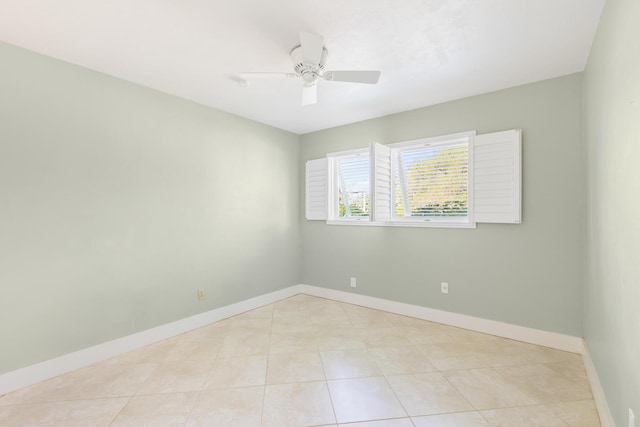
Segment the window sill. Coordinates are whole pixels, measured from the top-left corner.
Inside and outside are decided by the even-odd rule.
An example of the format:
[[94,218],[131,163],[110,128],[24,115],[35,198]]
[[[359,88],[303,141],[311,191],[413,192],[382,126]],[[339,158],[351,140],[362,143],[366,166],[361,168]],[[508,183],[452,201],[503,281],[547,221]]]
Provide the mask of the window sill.
[[325,222],[329,225],[352,226],[366,226],[389,227],[403,227],[426,228],[476,228],[476,223],[446,222],[409,221],[402,222],[396,221],[380,222],[359,220],[328,220]]
[[350,226],[348,225],[361,226],[381,226],[386,225],[383,223],[370,221],[368,220],[328,220],[325,222],[329,225],[343,225]]

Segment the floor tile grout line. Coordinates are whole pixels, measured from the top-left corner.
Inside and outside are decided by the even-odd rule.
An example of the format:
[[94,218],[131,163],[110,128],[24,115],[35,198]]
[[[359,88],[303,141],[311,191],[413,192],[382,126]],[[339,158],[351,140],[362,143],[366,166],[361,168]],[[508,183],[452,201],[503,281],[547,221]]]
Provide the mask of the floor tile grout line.
[[[338,423],[341,427],[344,426],[346,427],[359,424],[365,423],[385,421],[402,420],[408,420],[415,426],[410,416],[405,416],[407,417],[396,417],[384,418],[380,418],[364,421],[351,421],[343,423]],[[314,427],[323,426],[327,424],[320,424],[322,425],[314,426],[307,426],[310,427]]]
[[328,394],[331,405],[333,416],[336,424],[338,424],[338,419],[333,397],[329,385],[329,380],[326,379],[326,374],[325,376],[324,385],[325,385],[327,393]]
[[470,401],[468,397],[460,391],[458,387],[457,387],[444,375],[440,372],[439,371],[439,375],[457,391],[459,395],[469,403],[469,405],[477,411],[479,411],[474,404]]
[[318,342],[317,337],[313,336],[316,343],[317,355],[320,360],[324,378],[324,382],[331,405],[332,410],[334,418],[336,425],[338,425],[338,419],[336,410],[335,406],[329,385],[329,380],[328,380],[324,361],[322,357]]
[[[493,364],[486,366],[478,366],[458,368],[438,368],[435,363],[431,361],[425,353],[419,349],[417,350],[425,356],[439,372],[461,371],[466,370],[464,371],[479,369],[497,368],[520,367],[536,365],[544,365],[556,363],[564,363],[563,361],[555,362],[539,362],[525,363],[519,362],[511,364],[512,363],[502,364]],[[424,346],[439,345],[437,344],[427,344]]]
[[594,399],[581,399],[579,400],[572,400],[557,402],[541,403],[537,403],[518,405],[513,406],[497,407],[482,409],[477,409],[477,411],[502,410],[505,409],[528,408],[538,406],[548,406],[560,404],[576,403],[581,402],[592,402]]
[[[145,395],[138,394],[140,391],[153,375],[163,364],[171,350],[170,349],[165,352],[163,359],[159,363],[153,362],[156,366],[145,380],[141,383],[136,391],[133,395],[115,396],[102,396],[86,399],[74,399],[58,401],[40,402],[26,403],[36,405],[45,403],[48,404],[54,404],[62,402],[74,402],[106,399],[124,397],[129,399],[109,424],[112,424],[127,406],[132,401],[134,397],[153,395],[169,395],[175,393],[157,393]],[[505,367],[542,365],[546,365],[556,363],[568,363],[571,361],[553,361],[549,362],[537,361],[530,363],[505,364],[459,369],[441,370],[437,368],[425,354],[416,348],[416,344],[412,343],[413,347],[435,368],[437,373],[444,377],[443,373],[450,372],[460,372],[481,369],[490,369],[509,383],[513,383],[512,378],[499,371],[499,368]],[[476,412],[480,412],[485,420],[487,419],[481,412],[485,411],[542,406],[551,406],[560,403],[583,402],[593,402],[592,394],[590,399],[586,398],[575,400],[545,402],[536,398],[534,403],[509,407],[493,408],[480,410],[476,409]],[[220,355],[222,351],[217,351],[213,360],[208,360],[210,364],[209,371],[199,391],[196,391],[197,396],[185,421],[185,425],[201,397],[201,394],[213,368],[213,362],[217,360]],[[343,312],[349,321],[350,327],[354,329],[360,334],[367,329],[379,329],[377,326],[356,328],[354,323],[350,316],[345,312],[345,303],[340,305]],[[316,350],[321,361],[324,377],[324,381],[328,390],[328,381],[323,359],[320,354],[318,342],[316,338],[315,342]],[[565,379],[575,385],[580,386],[577,376],[571,376],[557,375],[557,377]],[[384,377],[396,398],[408,416],[408,414],[402,403],[391,386],[388,379],[388,375],[381,372],[380,376]],[[381,371],[380,365],[376,359],[372,357],[371,352],[374,348],[367,346],[363,349]],[[270,353],[268,350],[267,355],[267,372],[265,372],[265,385],[263,385],[263,400],[262,411],[264,411],[264,405],[266,385],[266,375],[268,371]],[[274,313],[272,309],[271,316],[271,325],[269,336],[268,347],[270,347],[273,331]],[[337,423],[337,417],[335,413],[335,407],[329,390],[329,396],[334,413],[334,417]],[[139,363],[132,363],[116,364],[128,366],[143,364],[151,364],[147,362],[141,362]],[[468,399],[445,377],[449,384],[468,401]],[[553,411],[553,415],[564,424],[568,423]],[[22,403],[6,405],[0,406],[11,406],[26,405]],[[229,333],[229,329],[225,329],[225,339]],[[344,379],[367,378],[372,376],[358,377]],[[392,322],[390,322],[395,329],[399,327]],[[379,348],[397,347],[398,346],[374,347]],[[385,312],[378,309],[373,311],[379,311],[384,314]],[[259,318],[253,319],[249,318],[246,320],[259,320]],[[452,342],[461,342],[456,339]],[[413,374],[399,374],[402,375],[415,375]],[[512,340],[503,339],[504,342]],[[306,305],[309,301],[304,301]],[[328,302],[333,300],[326,299]],[[288,300],[286,298],[281,301]],[[221,319],[224,321],[229,319]],[[470,405],[475,408],[473,404]]]
[[476,411],[490,426],[494,426],[493,425],[487,417],[480,410],[476,410]]
[[[495,411],[500,411],[513,409],[517,409],[528,408],[536,406],[550,406],[553,404],[531,404],[533,405],[512,406],[508,407],[492,408],[488,409],[478,410],[477,411],[491,426],[495,425],[489,421],[486,416],[483,412]],[[550,413],[561,422],[569,427],[571,427],[571,425],[558,416],[555,412]]]
[[[408,410],[406,409],[405,405],[400,398],[387,377],[383,376],[384,379],[389,388],[392,392],[398,402],[401,406],[405,413],[407,417],[411,417]],[[411,421],[412,423],[413,425],[413,421]]]
[[134,396],[131,396],[116,415],[115,415],[109,423],[108,425],[110,426],[114,425],[113,424],[124,410],[129,404],[132,400],[133,400]]
[[85,402],[101,400],[114,399],[119,399],[136,397],[136,394],[124,394],[120,395],[102,396],[85,398],[73,399],[48,400],[44,401],[38,401],[21,403],[17,403],[4,405],[0,405],[0,409],[4,407],[26,406],[41,405],[61,403],[80,402]]
[[271,312],[271,320],[270,318],[271,325],[269,335],[267,350],[267,362],[265,372],[263,391],[262,402],[260,413],[260,425],[262,426],[264,423],[264,412],[266,399],[267,385],[267,381],[269,369],[270,354],[271,340],[273,332],[272,330],[273,326],[274,315],[275,308],[275,303],[271,305],[273,305],[274,307]]
[[202,394],[203,390],[197,392],[197,395],[187,415],[183,424],[186,427],[187,424],[192,415],[194,410],[200,401]]

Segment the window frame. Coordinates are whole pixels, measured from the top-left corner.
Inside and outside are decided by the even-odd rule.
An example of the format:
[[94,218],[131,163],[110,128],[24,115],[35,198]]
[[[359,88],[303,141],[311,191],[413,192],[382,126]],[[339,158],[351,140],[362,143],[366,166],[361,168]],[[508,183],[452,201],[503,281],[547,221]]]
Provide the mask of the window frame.
[[[372,160],[369,147],[329,153],[326,156],[328,163],[329,190],[328,215],[327,224],[346,225],[374,225],[372,220],[373,216],[371,201],[371,192],[372,188],[371,181]],[[367,155],[369,162],[368,180],[369,210],[369,215],[365,216],[361,216],[339,217],[339,211],[338,169],[337,164],[340,159],[345,159],[358,157]]]
[[[520,183],[521,163],[521,129],[477,135],[475,130],[387,144],[371,143],[366,147],[327,153],[323,159],[307,161],[307,179],[311,170],[322,169],[326,170],[325,186],[315,178],[314,194],[313,198],[315,210],[311,213],[307,210],[308,219],[321,219],[332,225],[350,225],[395,227],[476,228],[477,222],[520,223],[520,199],[521,187]],[[462,143],[466,143],[468,148],[467,171],[467,217],[447,216],[422,217],[399,216],[395,215],[395,170],[394,153],[423,145],[449,145]],[[368,156],[369,170],[369,184],[368,188],[369,206],[368,216],[339,217],[339,198],[337,161],[342,158],[359,155]],[[491,160],[485,152],[482,158],[476,159],[474,152],[480,142],[488,147],[486,151],[494,152],[499,143],[509,142],[513,146],[499,148],[500,160],[506,152],[512,160],[511,181],[513,194],[501,194],[500,197],[512,200],[512,212],[508,212],[509,218],[502,211],[505,204],[503,200],[495,200],[495,191],[476,193],[476,175],[481,172],[483,181],[489,178],[492,183],[499,172],[503,180],[509,178],[509,173],[505,172],[504,164]],[[318,197],[326,193],[324,211]],[[476,212],[476,206],[481,207],[485,210]],[[477,203],[479,196],[481,204]]]
[[[474,186],[474,147],[475,131],[469,131],[452,134],[425,138],[388,144],[391,150],[391,207],[390,219],[384,225],[420,227],[476,228],[474,217],[474,196],[473,192]],[[395,212],[396,192],[396,173],[398,168],[397,159],[398,153],[416,148],[435,146],[445,146],[458,145],[465,142],[468,148],[467,191],[467,215],[463,217],[443,217],[397,216]]]

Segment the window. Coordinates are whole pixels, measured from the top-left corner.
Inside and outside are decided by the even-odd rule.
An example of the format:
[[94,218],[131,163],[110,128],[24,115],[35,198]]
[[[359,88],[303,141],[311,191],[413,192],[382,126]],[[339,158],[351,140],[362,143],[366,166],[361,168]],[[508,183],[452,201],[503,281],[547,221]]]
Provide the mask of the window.
[[427,139],[391,145],[391,152],[393,199],[391,221],[416,221],[461,224],[470,223],[473,211],[471,177],[473,157],[472,133],[433,139]]
[[521,130],[511,130],[475,136],[475,131],[386,145],[373,143],[368,148],[328,154],[326,158],[306,161],[306,218],[310,220],[327,220],[331,224],[345,224],[397,226],[458,227],[475,227],[476,222],[517,224],[521,222]]
[[331,214],[331,219],[356,221],[369,220],[371,211],[370,172],[371,172],[369,150],[355,150],[351,151],[328,155],[329,162],[332,178],[329,187],[332,193]]

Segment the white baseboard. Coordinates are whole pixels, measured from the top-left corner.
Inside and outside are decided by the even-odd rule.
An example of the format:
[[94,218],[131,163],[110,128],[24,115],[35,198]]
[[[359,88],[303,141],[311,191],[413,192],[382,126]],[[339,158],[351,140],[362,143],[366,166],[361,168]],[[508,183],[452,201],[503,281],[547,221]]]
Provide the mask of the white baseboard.
[[302,284],[299,285],[301,293],[330,299],[367,307],[453,326],[529,343],[580,354],[584,352],[584,347],[582,338],[510,324],[426,307],[392,301],[348,292]]
[[189,331],[209,324],[289,297],[300,293],[299,286],[295,285],[290,287],[252,298],[202,313],[100,344],[0,375],[0,396],[7,393],[68,372],[99,362],[106,359]]
[[588,344],[584,341],[584,348],[585,350],[582,356],[585,368],[589,381],[596,406],[599,414],[602,427],[615,427],[615,425],[601,384],[594,364],[590,354]]
[[422,319],[511,339],[561,350],[581,354],[600,418],[602,427],[615,427],[606,398],[586,343],[582,338],[546,331],[450,312],[414,305],[331,289],[301,284],[299,288],[301,293],[357,305]]
[[496,321],[362,295],[302,284],[293,286],[199,314],[71,353],[0,375],[0,395],[101,361],[209,324],[302,293],[386,311],[503,337],[571,352],[583,354],[586,368],[600,415],[604,427],[614,427],[609,410],[592,361],[581,338],[504,323]]

